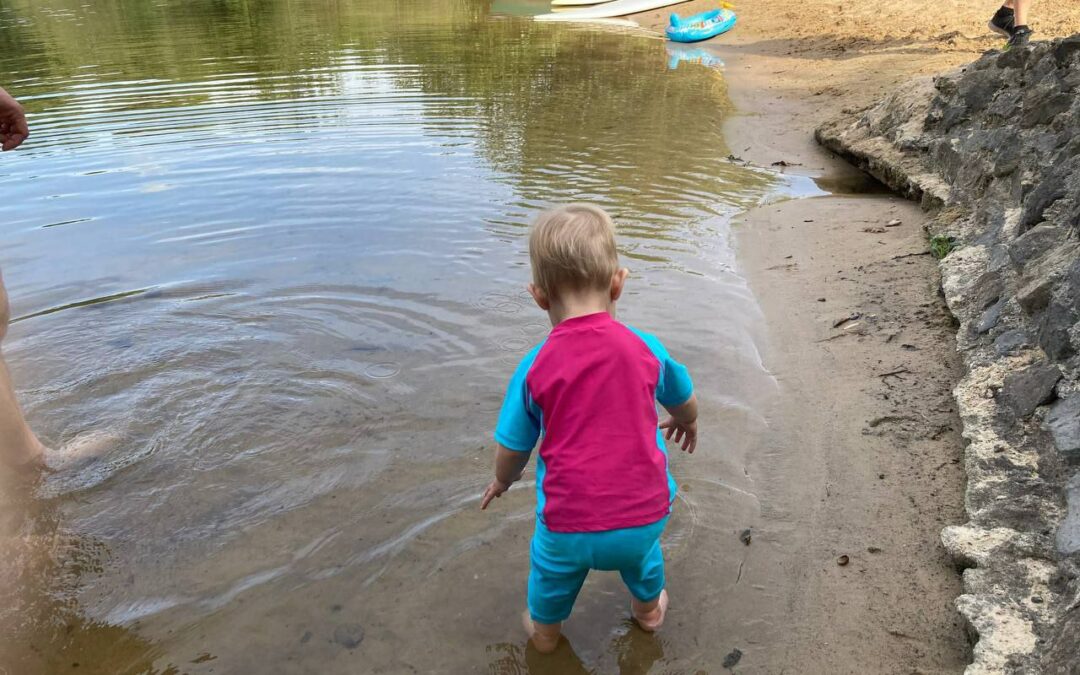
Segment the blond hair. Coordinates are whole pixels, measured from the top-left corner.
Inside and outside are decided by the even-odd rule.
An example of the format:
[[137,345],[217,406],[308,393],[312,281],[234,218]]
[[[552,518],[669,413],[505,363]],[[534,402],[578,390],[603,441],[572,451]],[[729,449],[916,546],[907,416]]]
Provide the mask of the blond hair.
[[534,284],[550,297],[558,297],[560,290],[607,290],[613,277],[618,270],[618,256],[615,243],[614,225],[609,215],[597,206],[586,204],[568,204],[542,213],[533,224],[529,241],[529,250]]

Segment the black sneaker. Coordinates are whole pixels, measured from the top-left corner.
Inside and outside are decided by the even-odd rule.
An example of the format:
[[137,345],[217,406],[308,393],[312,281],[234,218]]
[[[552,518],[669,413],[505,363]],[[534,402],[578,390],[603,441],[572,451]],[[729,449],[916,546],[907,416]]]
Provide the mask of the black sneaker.
[[1023,47],[1027,45],[1033,31],[1025,25],[1014,27],[1011,37],[1003,50],[1006,51],[1016,48]]
[[988,26],[990,30],[1007,38],[1011,38],[1014,27],[1015,14],[1013,8],[1000,7],[989,22]]

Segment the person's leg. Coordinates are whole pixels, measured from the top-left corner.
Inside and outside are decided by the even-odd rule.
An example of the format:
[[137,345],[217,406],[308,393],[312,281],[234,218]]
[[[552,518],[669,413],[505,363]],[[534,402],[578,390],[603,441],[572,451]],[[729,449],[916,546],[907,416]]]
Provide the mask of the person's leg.
[[665,619],[668,602],[662,549],[658,533],[648,547],[644,556],[636,565],[619,570],[623,580],[631,594],[631,609],[633,617],[642,629],[652,632],[660,628]]
[[557,648],[561,635],[562,622],[547,624],[537,622],[532,619],[530,610],[526,610],[523,616],[525,630],[537,651],[544,654],[549,654]]
[[665,575],[663,554],[660,539],[669,517],[649,525],[604,533],[604,549],[597,566],[601,569],[617,569],[632,596],[631,603],[632,616],[643,629],[650,632],[657,630],[664,621],[668,601],[665,589]]
[[1030,6],[1030,0],[1013,0],[1012,5],[1014,9],[1015,19],[1015,25],[1018,27],[1028,25],[1028,10]]
[[568,618],[589,570],[587,566],[581,564],[571,543],[575,535],[564,535],[548,532],[539,521],[531,545],[531,564],[528,585],[528,613],[525,619],[526,630],[537,650],[543,653],[549,653],[555,650],[560,640],[562,622]]
[[1028,10],[1030,6],[1030,0],[1014,0],[1014,27],[1005,49],[1009,49],[1021,47],[1027,45],[1033,32],[1027,24],[1028,16]]
[[996,12],[992,17],[988,24],[990,30],[1007,38],[1011,37],[1015,23],[1015,16],[1013,0],[1007,0]]
[[[28,426],[16,398],[9,371],[3,359],[2,349],[0,352],[0,465],[20,468],[40,465],[43,461],[44,447]],[[7,294],[0,275],[0,344],[6,335],[10,317],[10,310]]]

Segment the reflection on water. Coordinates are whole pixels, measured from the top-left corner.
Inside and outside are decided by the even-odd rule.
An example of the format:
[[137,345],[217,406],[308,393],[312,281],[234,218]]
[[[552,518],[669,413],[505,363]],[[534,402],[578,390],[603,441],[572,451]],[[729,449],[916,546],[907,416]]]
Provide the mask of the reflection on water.
[[708,48],[668,41],[664,44],[669,57],[668,67],[673,70],[683,63],[703,65],[712,68],[722,68],[724,64],[722,59],[714,52]]
[[33,561],[22,584],[27,604],[0,606],[0,628],[20,625],[19,638],[0,643],[0,658],[43,672],[67,660],[110,673],[176,667],[189,672],[395,672],[541,672],[524,646],[515,609],[523,605],[532,509],[530,489],[517,487],[491,514],[475,510],[489,467],[491,427],[510,368],[548,329],[522,289],[528,275],[524,229],[537,209],[553,201],[590,200],[612,209],[633,279],[620,309],[627,320],[657,333],[696,370],[711,422],[701,453],[672,460],[683,490],[666,542],[678,611],[712,617],[655,639],[625,625],[626,601],[616,577],[592,577],[567,632],[581,670],[644,672],[717,662],[746,627],[721,606],[746,553],[725,543],[760,513],[745,453],[770,384],[754,348],[758,310],[736,271],[726,226],[732,213],[776,191],[776,176],[731,162],[719,130],[727,96],[717,71],[691,63],[669,72],[663,42],[590,28],[543,25],[492,13],[485,0],[377,0],[307,3],[270,0],[4,0],[0,5],[0,73],[32,114],[33,140],[0,160],[2,262],[18,318],[6,350],[32,422],[56,448],[87,430],[106,429],[121,439],[99,456],[62,465],[38,490],[49,514],[26,521],[70,542]]

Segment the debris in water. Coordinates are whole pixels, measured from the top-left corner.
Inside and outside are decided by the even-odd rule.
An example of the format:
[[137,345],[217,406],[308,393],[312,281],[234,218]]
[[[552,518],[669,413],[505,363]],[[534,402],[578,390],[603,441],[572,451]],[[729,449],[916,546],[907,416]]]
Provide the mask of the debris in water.
[[836,563],[840,566],[845,566],[849,564],[850,560],[848,555],[840,555]]
[[801,163],[797,163],[789,162],[785,160],[781,160],[771,163],[772,166],[782,167],[801,166],[803,165]]
[[722,666],[726,669],[731,669],[739,663],[743,654],[739,648],[735,648],[723,659]]
[[740,541],[745,545],[750,546],[752,539],[752,532],[750,528],[747,528],[742,531],[739,536]]

